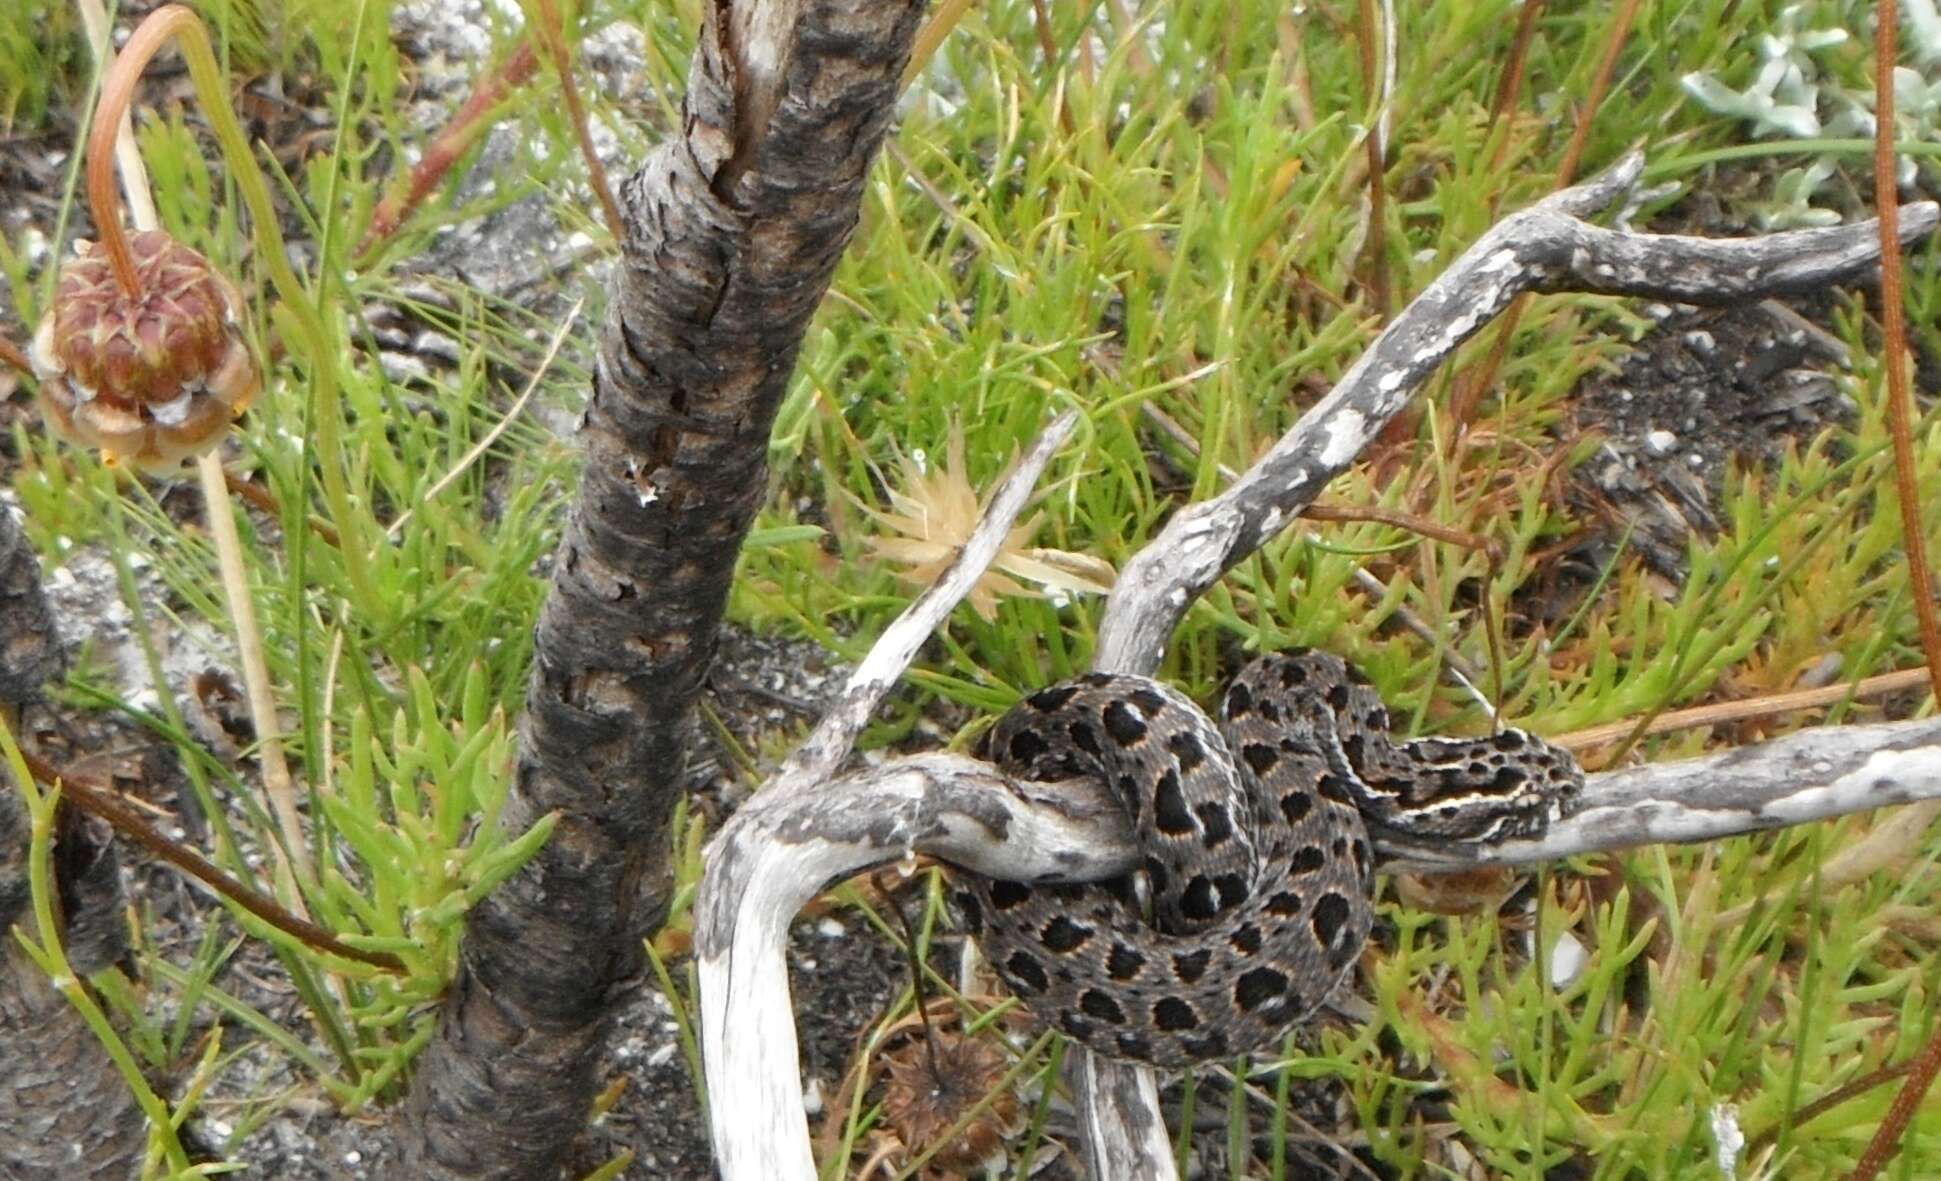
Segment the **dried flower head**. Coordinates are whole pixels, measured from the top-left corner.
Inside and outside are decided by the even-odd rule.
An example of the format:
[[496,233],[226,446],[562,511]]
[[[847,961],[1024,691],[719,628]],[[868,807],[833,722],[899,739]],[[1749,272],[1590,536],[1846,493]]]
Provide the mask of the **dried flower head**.
[[[909,456],[901,459],[902,487],[889,489],[890,509],[863,508],[890,534],[865,541],[872,552],[904,567],[898,575],[909,584],[928,587],[949,566],[972,534],[983,508],[967,477],[961,428],[952,426],[945,463],[931,466]],[[1016,579],[1035,583],[1053,593],[1108,593],[1116,574],[1110,564],[1092,556],[1028,545],[1043,515],[1037,514],[1010,530],[991,569],[973,587],[968,600],[985,620],[993,619],[999,595],[1028,595],[1036,592]]]
[[950,1033],[939,1033],[932,1053],[922,1036],[914,1037],[886,1055],[888,1079],[883,1101],[884,1119],[913,1156],[935,1147],[941,1137],[988,1097],[991,1101],[931,1157],[933,1167],[961,1175],[980,1168],[997,1153],[1018,1119],[1018,1099],[1009,1089],[992,1096],[1006,1074],[1006,1058],[985,1041]]
[[237,328],[242,309],[241,294],[200,255],[161,231],[144,231],[128,241],[140,294],[131,297],[120,285],[106,250],[78,241],[75,256],[62,270],[52,308],[34,338],[33,360],[41,382],[40,405],[54,432],[71,441],[100,448],[108,459],[162,472],[219,443],[234,418],[245,410],[261,387],[257,371]]

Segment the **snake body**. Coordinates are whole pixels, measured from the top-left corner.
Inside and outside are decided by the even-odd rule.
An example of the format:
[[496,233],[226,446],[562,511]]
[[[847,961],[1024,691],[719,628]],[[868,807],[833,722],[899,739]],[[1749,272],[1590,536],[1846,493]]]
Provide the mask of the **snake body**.
[[1102,779],[1127,809],[1142,847],[1151,921],[1145,919],[1134,880],[1092,884],[1029,884],[962,875],[955,895],[959,913],[1008,987],[1039,1017],[1100,1053],[1174,1068],[1268,1047],[1320,1006],[1346,975],[1370,934],[1374,872],[1369,826],[1445,841],[1490,842],[1536,834],[1573,807],[1583,776],[1568,753],[1517,730],[1482,738],[1392,740],[1386,708],[1364,676],[1332,654],[1297,649],[1256,659],[1228,685],[1217,724],[1181,693],[1147,677],[1095,673],[1040,690],[1002,717],[987,738],[987,753],[1011,774],[1047,782],[1090,776]]

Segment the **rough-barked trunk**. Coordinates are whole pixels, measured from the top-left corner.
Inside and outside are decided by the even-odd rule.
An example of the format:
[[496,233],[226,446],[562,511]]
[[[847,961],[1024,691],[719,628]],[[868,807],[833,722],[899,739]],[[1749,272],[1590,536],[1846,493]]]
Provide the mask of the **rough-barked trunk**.
[[680,134],[659,146],[619,193],[629,227],[583,427],[586,463],[577,504],[556,557],[552,593],[540,620],[516,781],[504,820],[514,831],[555,810],[560,822],[541,855],[474,912],[438,1037],[421,1058],[403,1125],[403,1177],[548,1178],[587,1117],[610,1016],[642,969],[642,940],[666,913],[669,878],[668,820],[680,788],[690,709],[705,676],[741,542],[764,493],[767,437],[806,328],[855,225],[868,170],[886,130],[922,8],[920,0],[843,0],[731,12],[723,0],[711,7],[692,69]]
[[[9,933],[16,924],[33,931],[27,859],[30,832],[27,813],[18,793],[0,774],[0,1177],[13,1181],[123,1181],[137,1174],[147,1140],[144,1116],[98,1039]],[[61,653],[51,613],[41,587],[39,564],[8,507],[0,503],[0,710],[12,721],[59,669]],[[88,846],[71,824],[65,838],[88,857],[56,858],[56,875],[79,869],[77,879],[57,882],[71,923],[107,933],[76,946],[69,931],[69,959],[82,973],[103,968],[121,953],[122,894],[111,846]]]

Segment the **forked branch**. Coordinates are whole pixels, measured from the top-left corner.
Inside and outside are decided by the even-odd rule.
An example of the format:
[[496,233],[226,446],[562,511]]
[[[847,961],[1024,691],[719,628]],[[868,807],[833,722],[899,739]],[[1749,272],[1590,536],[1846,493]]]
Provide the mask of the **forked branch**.
[[[818,787],[846,755],[864,719],[956,600],[941,582],[888,631],[829,717],[768,790],[744,805],[709,847],[695,929],[716,1153],[724,1181],[814,1179],[782,949],[792,915],[829,882],[925,852],[990,875],[1025,880],[1096,880],[1130,871],[1136,860],[1125,818],[1096,786],[1072,782],[1051,793],[959,756],[935,755],[903,760]],[[1871,223],[1725,242],[1605,230],[1580,220],[1628,194],[1643,169],[1636,155],[1497,224],[1401,313],[1334,389],[1222,495],[1185,508],[1127,565],[1107,605],[1096,666],[1107,671],[1149,672],[1192,600],[1291,521],[1360,454],[1435,368],[1521,292],[1540,291],[1639,295],[1697,303],[1733,302],[1861,278],[1879,259]],[[1649,842],[1707,840],[1941,794],[1941,720],[1825,729],[1695,760],[1591,776],[1582,811],[1542,838],[1478,851],[1381,846],[1390,864],[1426,871],[1531,861]],[[1151,1072],[1073,1051],[1090,1175],[1103,1181],[1176,1175]],[[969,546],[944,580],[964,593],[997,551]],[[1002,535],[1001,507],[1024,499],[1032,464],[1023,462],[979,531]],[[1903,209],[1903,244],[1933,231],[1938,209],[1924,202]]]

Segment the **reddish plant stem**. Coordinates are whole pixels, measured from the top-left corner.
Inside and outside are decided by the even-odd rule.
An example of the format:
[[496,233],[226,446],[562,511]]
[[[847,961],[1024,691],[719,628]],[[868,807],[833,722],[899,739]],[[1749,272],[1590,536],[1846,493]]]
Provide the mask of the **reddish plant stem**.
[[[1488,134],[1497,138],[1490,159],[1490,171],[1493,176],[1501,166],[1510,136],[1509,119],[1519,101],[1526,75],[1528,54],[1534,38],[1535,25],[1544,10],[1544,0],[1527,0],[1521,10],[1510,53],[1492,103]],[[1492,209],[1497,204],[1493,198]]]
[[[1937,626],[1930,570],[1927,563],[1911,423],[1911,400],[1908,384],[1901,259],[1897,249],[1881,257],[1881,307],[1888,418],[1894,453],[1900,516],[1915,611],[1932,689],[1941,701],[1941,626]],[[1874,164],[1876,204],[1881,235],[1898,235],[1899,213],[1894,142],[1896,120],[1893,69],[1897,58],[1898,3],[1877,4],[1877,36],[1875,50],[1876,131]],[[1847,1181],[1872,1181],[1898,1149],[1909,1123],[1941,1068],[1941,1029],[1939,1025],[1909,1063],[1907,1076],[1875,1133]],[[1897,237],[1882,240],[1899,243]]]
[[1364,139],[1368,177],[1369,224],[1364,246],[1362,282],[1381,323],[1386,324],[1392,313],[1391,281],[1387,268],[1385,168],[1386,145],[1384,132],[1387,98],[1381,76],[1386,67],[1380,50],[1385,31],[1374,0],[1360,0],[1358,40],[1365,93],[1369,108],[1369,124]]
[[[1604,48],[1587,101],[1580,112],[1559,168],[1556,190],[1565,188],[1574,183],[1593,121],[1609,91],[1616,66],[1640,6],[1640,0],[1623,0]],[[1455,428],[1449,434],[1452,446],[1462,435],[1505,360],[1510,343],[1528,301],[1528,296],[1519,299],[1504,313],[1484,363],[1457,378],[1449,412]]]
[[24,750],[22,756],[33,778],[61,792],[61,797],[85,813],[105,822],[162,860],[199,881],[268,924],[316,948],[341,957],[395,972],[406,971],[403,961],[389,953],[363,950],[345,943],[323,927],[295,915],[264,894],[228,875],[197,852],[163,835],[115,790],[65,772]]
[[115,188],[114,152],[117,133],[143,71],[165,43],[198,20],[193,11],[176,3],[156,10],[138,26],[115,59],[103,81],[86,148],[86,189],[90,212],[100,244],[107,253],[124,295],[133,301],[143,293],[121,222],[121,203]]
[[466,150],[492,125],[486,117],[512,91],[530,79],[537,66],[537,55],[530,40],[523,40],[506,59],[479,77],[469,98],[437,136],[409,177],[378,203],[357,253],[362,258],[394,234],[407,216],[436,188]]
[[535,23],[552,59],[579,147],[589,174],[589,181],[601,205],[607,227],[616,245],[625,239],[625,226],[602,164],[592,143],[584,106],[574,78],[572,60],[565,41],[564,26],[554,0],[534,0],[541,19]]
[[1749,1139],[1743,1152],[1746,1158],[1752,1157],[1777,1138],[1782,1127],[1789,1126],[1797,1128],[1840,1105],[1867,1092],[1880,1084],[1906,1075],[1910,1063],[1903,1062],[1877,1068],[1847,1083],[1801,1107],[1792,1113],[1784,1125],[1777,1123]]

